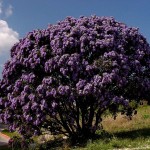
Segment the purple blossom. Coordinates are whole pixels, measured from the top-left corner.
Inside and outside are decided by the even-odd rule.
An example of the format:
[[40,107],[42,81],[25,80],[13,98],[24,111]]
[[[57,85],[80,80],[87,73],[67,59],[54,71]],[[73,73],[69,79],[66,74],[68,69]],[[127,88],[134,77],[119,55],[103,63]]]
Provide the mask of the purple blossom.
[[34,102],[35,100],[35,96],[32,92],[28,97],[30,100]]
[[41,108],[42,111],[48,107],[47,102],[43,99],[41,102],[41,106],[40,104]]
[[58,88],[58,93],[61,95],[65,95],[69,94],[70,89],[69,86],[63,86],[61,84]]
[[[149,99],[150,87],[150,47],[145,38],[141,35],[137,29],[116,21],[113,17],[100,17],[96,16],[86,17],[83,16],[77,19],[72,17],[68,17],[54,25],[49,25],[47,29],[39,30],[34,30],[28,34],[12,47],[11,51],[11,58],[5,64],[0,82],[0,121],[8,124],[11,130],[18,129],[20,133],[24,135],[28,133],[40,133],[40,129],[43,129],[48,123],[49,127],[45,129],[48,130],[53,134],[58,134],[61,129],[67,130],[65,123],[69,124],[69,129],[75,129],[75,134],[79,134],[78,129],[81,128],[78,118],[82,118],[84,111],[88,113],[83,118],[83,124],[89,123],[90,125],[89,115],[93,113],[91,110],[94,109],[94,118],[96,115],[103,114],[104,109],[110,109],[114,104],[113,113],[117,113],[117,109],[121,104],[124,111],[127,111],[129,107],[129,101],[134,99],[138,102],[142,99]],[[96,120],[94,119],[88,130],[88,133],[95,132],[98,127],[96,123],[101,121],[101,119]]]
[[54,110],[57,105],[57,103],[53,102],[52,105],[52,107]]
[[36,110],[38,107],[39,106],[38,103],[34,102],[35,103],[32,103],[31,109],[34,110]]
[[83,88],[86,84],[86,80],[82,80],[80,79],[78,83],[76,85],[77,90],[79,90]]
[[56,97],[57,92],[55,88],[52,88],[50,92],[53,97]]

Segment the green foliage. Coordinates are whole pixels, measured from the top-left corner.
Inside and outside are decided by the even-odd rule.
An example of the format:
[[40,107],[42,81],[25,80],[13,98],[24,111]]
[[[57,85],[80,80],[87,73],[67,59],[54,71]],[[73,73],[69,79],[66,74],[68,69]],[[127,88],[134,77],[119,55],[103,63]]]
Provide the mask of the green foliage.
[[13,150],[21,150],[19,149],[25,150],[29,150],[31,142],[32,144],[33,142],[33,140],[29,139],[25,139],[18,136],[13,136],[9,141],[8,143],[10,148]]

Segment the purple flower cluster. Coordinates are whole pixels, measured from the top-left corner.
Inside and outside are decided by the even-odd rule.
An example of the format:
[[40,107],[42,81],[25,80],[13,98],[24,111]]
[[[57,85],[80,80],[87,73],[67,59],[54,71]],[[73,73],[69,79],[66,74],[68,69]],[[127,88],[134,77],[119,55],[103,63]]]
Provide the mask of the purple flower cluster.
[[[3,77],[0,83],[0,106],[1,110],[0,115],[0,121],[9,124],[11,129],[19,129],[19,132],[24,135],[26,134],[33,135],[33,132],[39,133],[41,128],[45,128],[49,130],[54,134],[59,133],[65,134],[64,130],[70,135],[85,132],[85,129],[92,129],[91,132],[94,132],[98,127],[99,121],[102,113],[113,106],[113,112],[117,111],[117,107],[121,105],[127,110],[129,101],[134,99],[137,101],[144,98],[146,99],[150,97],[150,47],[145,38],[139,33],[137,28],[128,27],[124,24],[116,21],[113,17],[102,17],[93,16],[89,17],[81,17],[78,19],[72,17],[68,17],[63,21],[58,22],[56,25],[49,25],[48,29],[30,31],[26,37],[21,40],[11,48],[11,58],[5,65],[2,75]],[[80,116],[82,116],[82,120],[79,122]],[[28,132],[24,131],[28,128]]]

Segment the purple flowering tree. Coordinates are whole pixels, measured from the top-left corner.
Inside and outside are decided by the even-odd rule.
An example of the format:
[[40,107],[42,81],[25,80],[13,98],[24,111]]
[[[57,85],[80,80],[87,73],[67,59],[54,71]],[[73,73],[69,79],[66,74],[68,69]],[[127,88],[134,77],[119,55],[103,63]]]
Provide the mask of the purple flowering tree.
[[8,124],[11,130],[18,130],[23,136],[30,136],[41,133],[43,129],[49,130],[53,134],[65,134],[73,139],[81,137],[82,138],[93,135],[101,127],[102,115],[106,110],[110,110],[114,118],[120,106],[126,115],[132,115],[133,109],[129,106],[129,102],[133,100],[138,102],[142,99],[146,99],[150,98],[150,47],[145,38],[139,33],[137,28],[128,27],[124,24],[116,21],[111,17],[101,17],[93,16],[91,17],[80,17],[79,19],[68,17],[64,20],[43,30],[35,30],[28,33],[26,37],[20,40],[20,42],[13,46],[11,50],[11,59],[5,65],[2,75],[3,76],[0,85],[0,121]]

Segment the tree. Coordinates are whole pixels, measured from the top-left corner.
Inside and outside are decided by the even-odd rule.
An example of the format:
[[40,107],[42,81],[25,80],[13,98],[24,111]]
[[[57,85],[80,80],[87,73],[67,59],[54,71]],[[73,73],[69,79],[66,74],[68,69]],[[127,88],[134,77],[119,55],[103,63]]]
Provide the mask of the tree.
[[58,22],[56,25],[49,25],[48,29],[30,31],[26,37],[22,39],[11,48],[11,59],[6,63],[2,74],[0,100],[1,113],[0,114],[0,121],[10,125],[10,130],[14,130],[18,129],[23,136],[31,136],[40,133],[43,128],[54,134],[64,134],[73,139],[88,137],[94,134],[101,126],[102,116],[106,110],[110,111],[115,118],[120,106],[126,115],[131,116],[133,111],[129,104],[134,99],[137,103],[142,99],[148,99],[150,96],[150,48],[145,38],[139,33],[137,28],[128,27],[124,24],[116,21],[111,17],[102,17],[93,16],[89,17],[80,17],[79,19],[68,17],[63,21]]

